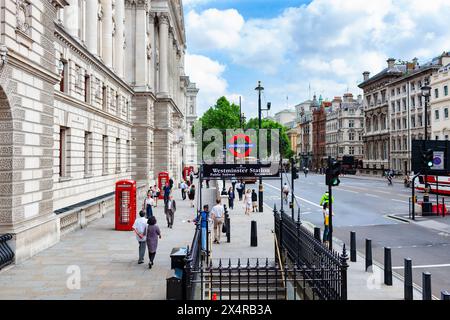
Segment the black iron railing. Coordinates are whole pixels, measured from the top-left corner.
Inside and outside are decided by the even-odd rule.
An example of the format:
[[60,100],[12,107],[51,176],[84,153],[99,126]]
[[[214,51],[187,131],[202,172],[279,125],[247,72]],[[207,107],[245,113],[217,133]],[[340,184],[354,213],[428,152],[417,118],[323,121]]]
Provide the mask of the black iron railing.
[[8,241],[13,239],[13,237],[10,233],[5,235],[0,235],[0,270],[6,266],[14,262],[14,253],[8,245],[7,242]]
[[199,270],[202,258],[202,235],[201,220],[201,216],[198,216],[198,220],[195,231],[194,236],[191,247],[188,249],[188,253],[186,259],[184,279],[186,300],[194,300],[196,295],[197,288],[195,280],[197,279],[197,273],[192,271]]
[[[301,225],[300,219],[295,220],[282,212],[279,212],[274,208],[275,232],[280,249],[285,252],[290,261],[295,265],[302,266],[311,269],[310,274],[307,274],[312,281],[311,286],[314,290],[316,295],[325,300],[347,300],[347,272],[348,266],[347,262],[348,258],[344,244],[343,254],[341,255],[334,251],[330,251],[327,247],[314,237],[314,235]],[[323,286],[318,287],[314,282],[316,278],[321,278]]]

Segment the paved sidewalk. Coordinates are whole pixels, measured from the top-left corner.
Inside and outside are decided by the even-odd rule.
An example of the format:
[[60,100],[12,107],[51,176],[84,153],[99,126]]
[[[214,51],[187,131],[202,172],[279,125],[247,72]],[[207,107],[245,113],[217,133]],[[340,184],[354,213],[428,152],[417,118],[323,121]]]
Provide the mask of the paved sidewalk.
[[[133,299],[166,299],[166,277],[170,267],[170,254],[173,247],[191,245],[194,229],[194,225],[185,221],[194,217],[195,209],[189,208],[188,200],[182,202],[179,190],[174,190],[174,197],[177,202],[177,210],[173,229],[168,229],[163,211],[163,201],[159,201],[159,205],[155,214],[162,232],[154,267],[149,271],[148,266],[148,255],[145,264],[137,265],[138,248],[134,232],[119,232],[114,230],[114,213],[110,212],[103,218],[92,223],[87,228],[70,234],[63,238],[61,242],[19,265],[14,266],[0,272],[0,299],[67,299],[71,300],[88,299],[124,300]],[[80,272],[80,289],[69,290],[68,286],[74,274],[74,270]]]

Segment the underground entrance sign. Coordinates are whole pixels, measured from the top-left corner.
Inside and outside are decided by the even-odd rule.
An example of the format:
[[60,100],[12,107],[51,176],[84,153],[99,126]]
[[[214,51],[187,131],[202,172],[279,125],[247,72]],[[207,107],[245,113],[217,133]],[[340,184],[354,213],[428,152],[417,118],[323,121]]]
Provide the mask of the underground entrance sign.
[[203,164],[203,177],[206,178],[212,179],[216,178],[220,179],[225,178],[248,178],[252,177],[261,178],[279,178],[280,168],[279,163],[275,164],[270,164]]

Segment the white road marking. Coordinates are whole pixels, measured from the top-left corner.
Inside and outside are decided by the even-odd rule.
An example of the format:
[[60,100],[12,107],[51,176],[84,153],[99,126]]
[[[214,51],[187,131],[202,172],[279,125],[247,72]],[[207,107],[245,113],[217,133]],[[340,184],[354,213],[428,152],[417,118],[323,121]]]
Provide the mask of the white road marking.
[[337,189],[337,191],[341,191],[348,192],[356,194],[360,194],[359,193],[354,191],[343,189]]
[[397,202],[404,203],[408,204],[409,202],[401,200],[393,199],[390,200]]
[[[319,208],[323,208],[319,205],[317,205],[317,204],[305,199],[301,198],[297,196],[296,197],[296,198],[312,205]],[[272,188],[281,192],[281,189],[275,187],[269,184],[265,183],[264,184],[266,185],[272,187]]]
[[378,196],[367,193],[365,193],[366,196],[374,198],[381,198]]
[[[450,264],[437,264],[433,265],[426,265],[412,266],[413,269],[432,268],[437,268],[450,267]],[[404,266],[400,266],[396,267],[392,267],[393,271],[394,270],[404,269]]]

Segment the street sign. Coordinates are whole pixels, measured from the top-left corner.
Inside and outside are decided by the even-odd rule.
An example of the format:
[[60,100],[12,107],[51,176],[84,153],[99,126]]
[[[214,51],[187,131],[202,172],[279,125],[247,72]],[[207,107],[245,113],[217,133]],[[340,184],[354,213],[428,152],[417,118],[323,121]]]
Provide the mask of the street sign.
[[434,151],[433,156],[434,154],[434,158],[433,162],[434,166],[433,166],[435,170],[444,170],[444,152],[440,151]]
[[215,179],[234,178],[232,177],[241,178],[279,178],[280,174],[280,165],[277,163],[270,164],[203,164],[203,177],[207,179]]

